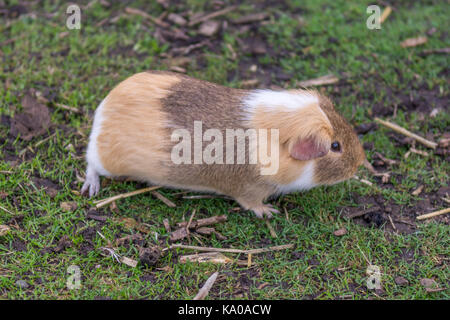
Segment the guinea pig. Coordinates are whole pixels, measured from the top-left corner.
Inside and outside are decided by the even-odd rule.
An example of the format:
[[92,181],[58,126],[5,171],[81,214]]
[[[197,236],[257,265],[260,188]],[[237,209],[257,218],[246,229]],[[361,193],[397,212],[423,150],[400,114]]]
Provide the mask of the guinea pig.
[[149,71],[136,74],[119,83],[104,99],[96,110],[86,154],[87,164],[86,178],[81,192],[94,196],[99,192],[100,186],[99,176],[125,176],[133,179],[167,187],[216,193],[232,197],[245,209],[253,211],[258,218],[269,217],[278,212],[271,204],[263,204],[270,196],[305,190],[322,185],[330,185],[351,178],[365,159],[364,151],[352,127],[335,109],[329,99],[315,91],[307,90],[246,90],[230,88],[175,73],[160,71]]

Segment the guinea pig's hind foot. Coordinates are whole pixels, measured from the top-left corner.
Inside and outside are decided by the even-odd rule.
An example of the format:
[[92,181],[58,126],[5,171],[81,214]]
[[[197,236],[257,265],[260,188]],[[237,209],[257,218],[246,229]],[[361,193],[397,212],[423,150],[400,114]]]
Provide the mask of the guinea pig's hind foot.
[[277,214],[280,212],[270,204],[261,204],[260,206],[252,208],[251,209],[255,214],[258,218],[263,219],[265,215],[268,219],[270,219],[272,218],[272,213]]
[[89,166],[88,167],[85,180],[81,190],[81,194],[85,194],[89,189],[89,197],[95,196],[99,192],[100,188],[100,181],[98,173]]

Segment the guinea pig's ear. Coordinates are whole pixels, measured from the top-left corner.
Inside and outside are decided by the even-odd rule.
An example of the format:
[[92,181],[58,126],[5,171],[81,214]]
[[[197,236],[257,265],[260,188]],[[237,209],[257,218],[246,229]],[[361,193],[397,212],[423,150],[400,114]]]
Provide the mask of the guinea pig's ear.
[[320,138],[312,136],[305,138],[298,138],[290,142],[288,146],[289,154],[295,159],[305,161],[314,159],[325,156],[329,151],[331,142],[328,141],[330,140],[322,137]]

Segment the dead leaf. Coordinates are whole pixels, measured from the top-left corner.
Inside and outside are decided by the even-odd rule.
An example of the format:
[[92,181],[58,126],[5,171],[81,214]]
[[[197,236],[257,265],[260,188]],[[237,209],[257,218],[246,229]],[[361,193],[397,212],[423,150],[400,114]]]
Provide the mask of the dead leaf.
[[424,36],[422,36],[415,38],[411,38],[407,39],[400,43],[400,44],[403,48],[412,47],[418,46],[424,44],[428,41],[428,38]]
[[28,141],[37,136],[44,134],[50,126],[51,123],[49,110],[45,105],[40,103],[30,94],[26,94],[22,99],[21,104],[23,108],[23,112],[15,115],[11,120],[11,127],[10,134],[16,137],[20,134],[20,138],[23,140]]
[[343,228],[339,229],[335,231],[334,230],[334,235],[337,236],[342,236],[346,234],[347,232],[346,228]]

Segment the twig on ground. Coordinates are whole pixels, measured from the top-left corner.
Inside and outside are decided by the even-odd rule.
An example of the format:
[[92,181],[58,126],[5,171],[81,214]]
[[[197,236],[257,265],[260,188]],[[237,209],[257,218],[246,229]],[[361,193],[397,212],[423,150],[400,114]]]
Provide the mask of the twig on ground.
[[424,156],[426,156],[426,157],[430,155],[427,152],[416,149],[412,147],[409,150],[410,152]]
[[444,209],[437,211],[422,215],[421,215],[416,218],[417,220],[421,220],[431,218],[436,216],[445,214],[450,212],[450,208],[445,208],[447,209]]
[[[194,229],[209,225],[223,222],[227,220],[227,216],[225,215],[221,215],[219,216],[215,216],[207,218],[197,220],[190,223],[189,226],[190,229]],[[179,227],[186,227],[189,223],[185,221],[183,222],[177,223],[178,228]]]
[[437,143],[428,140],[418,135],[411,132],[406,129],[388,121],[383,120],[377,117],[376,116],[375,121],[393,130],[398,133],[402,134],[408,137],[410,137],[414,139],[420,143],[430,148],[435,149],[436,149],[437,145]]
[[367,209],[366,209],[362,211],[356,212],[347,216],[347,218],[351,219],[362,216],[368,213],[376,212],[377,211],[381,209],[378,207],[372,207]]
[[201,22],[212,19],[225,14],[234,10],[239,6],[234,5],[217,11],[200,17],[196,19],[194,19],[188,23],[188,26],[193,26]]
[[134,8],[130,7],[126,7],[125,10],[126,13],[134,15],[138,15],[144,18],[149,20],[155,24],[161,27],[165,28],[169,28],[171,26],[168,24],[158,19],[139,9]]
[[381,160],[389,165],[393,165],[398,163],[398,161],[397,160],[389,159],[385,157],[381,154],[379,152],[375,152],[375,153]]
[[160,200],[168,206],[172,208],[175,208],[176,206],[176,204],[171,201],[164,196],[160,193],[156,191],[152,191],[151,194]]
[[121,194],[108,198],[102,200],[94,201],[95,205],[96,203],[96,208],[99,208],[104,206],[116,200],[125,198],[139,194],[146,192],[155,190],[161,187],[159,186],[152,186],[154,187],[149,187],[141,189],[126,193]]
[[219,273],[217,271],[210,276],[194,298],[193,300],[202,300],[207,296],[209,292],[216,280]]
[[330,74],[318,78],[302,81],[298,82],[297,85],[303,87],[318,86],[332,84],[336,83],[340,80],[337,77],[332,74]]
[[269,247],[266,248],[252,249],[245,250],[239,249],[222,248],[206,247],[192,246],[180,244],[174,244],[168,247],[161,250],[164,251],[176,248],[196,250],[200,251],[213,252],[225,252],[232,253],[253,254],[257,254],[266,252],[283,250],[292,248],[295,244],[291,244]]
[[74,112],[75,113],[81,114],[82,112],[77,108],[69,106],[59,103],[54,103],[54,107],[55,106],[62,109]]
[[189,255],[184,255],[179,258],[179,262],[182,263],[190,262],[205,263],[212,263],[223,264],[232,263],[235,261],[234,260],[227,257],[221,253],[219,252],[208,252],[206,253],[197,253]]
[[353,178],[358,181],[360,181],[360,182],[365,184],[369,186],[373,186],[373,183],[365,179],[361,178],[357,177],[359,176],[354,176]]

